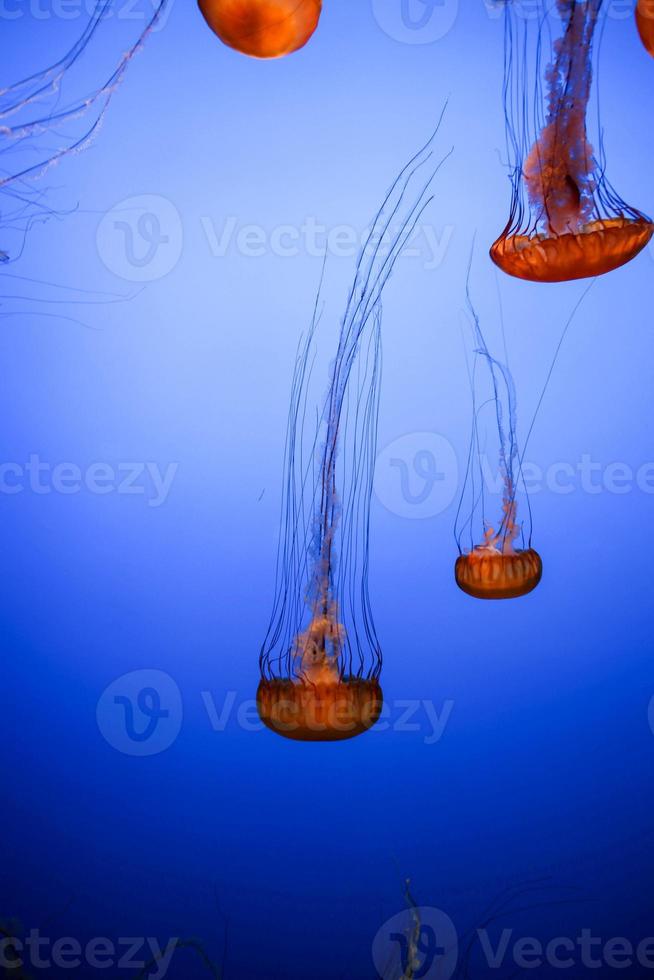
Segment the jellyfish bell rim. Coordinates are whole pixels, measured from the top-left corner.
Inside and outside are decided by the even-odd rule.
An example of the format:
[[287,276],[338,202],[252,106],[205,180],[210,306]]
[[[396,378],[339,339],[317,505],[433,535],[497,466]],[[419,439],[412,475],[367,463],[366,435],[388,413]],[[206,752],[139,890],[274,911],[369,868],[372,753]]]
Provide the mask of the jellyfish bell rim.
[[261,680],[257,692],[257,709],[261,720],[265,726],[276,734],[289,740],[309,742],[330,742],[350,740],[370,730],[380,718],[383,706],[383,692],[378,679],[344,678],[333,684],[312,684],[296,680],[274,678]]
[[461,591],[474,598],[485,600],[505,600],[518,598],[528,595],[536,589],[542,580],[543,570],[542,558],[534,548],[517,551],[513,555],[495,554],[484,554],[480,548],[459,556],[455,565],[455,580]]
[[[294,9],[289,11],[288,18],[300,16],[303,18],[295,37],[289,30],[288,37],[282,42],[266,45],[266,30],[280,26],[285,18],[250,31],[241,31],[230,29],[229,20],[219,9],[225,4],[225,0],[198,0],[198,7],[206,23],[221,42],[231,49],[256,60],[269,61],[281,59],[302,49],[310,41],[318,26],[322,12],[322,0],[298,0]],[[245,10],[254,0],[236,0]],[[235,0],[227,0],[233,4]]]
[[502,271],[516,278],[529,281],[553,283],[590,278],[608,273],[626,264],[637,256],[648,244],[654,233],[654,223],[644,216],[635,218],[621,217],[592,221],[581,232],[547,236],[531,233],[503,233],[490,248],[490,258]]

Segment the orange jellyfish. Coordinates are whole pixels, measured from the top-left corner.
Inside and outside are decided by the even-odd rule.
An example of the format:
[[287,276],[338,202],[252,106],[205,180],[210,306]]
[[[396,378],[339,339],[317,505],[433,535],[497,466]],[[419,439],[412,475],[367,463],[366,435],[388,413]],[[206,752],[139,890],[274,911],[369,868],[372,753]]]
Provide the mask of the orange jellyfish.
[[636,8],[636,21],[639,34],[643,44],[650,55],[654,56],[654,0],[638,0]]
[[[618,268],[634,258],[648,243],[654,230],[650,219],[621,200],[606,178],[603,148],[596,154],[587,135],[587,116],[593,77],[593,42],[603,0],[555,0],[563,31],[555,42],[545,80],[547,92],[545,115],[540,112],[541,81],[538,77],[548,13],[540,11],[537,43],[529,37],[532,19],[513,12],[513,3],[506,3],[505,52],[506,73],[505,86],[507,128],[513,187],[510,215],[506,227],[490,250],[491,258],[505,273],[523,279],[541,282],[557,282],[597,276]],[[536,74],[534,99],[531,74]]]
[[268,59],[281,57],[297,51],[307,43],[317,28],[322,8],[322,0],[199,0],[199,7],[209,26],[225,44],[244,54],[257,58]]
[[[344,553],[337,571],[336,554],[339,539],[342,553],[352,535],[367,527],[371,488],[356,486],[358,479],[371,480],[371,473],[358,474],[355,467],[349,500],[364,508],[361,516],[344,509],[336,488],[336,470],[345,386],[359,343],[366,342],[367,363],[361,390],[366,403],[375,407],[378,401],[379,367],[379,318],[377,310],[366,309],[365,316],[373,321],[373,337],[365,341],[366,323],[346,318],[325,410],[325,445],[314,442],[317,475],[310,485],[311,501],[304,505],[306,475],[293,469],[304,454],[301,415],[306,409],[306,391],[316,323],[315,318],[296,364],[288,432],[287,459],[289,464],[282,526],[285,533],[280,554],[277,593],[272,621],[260,658],[262,676],[256,698],[261,719],[272,730],[288,738],[305,741],[335,741],[360,735],[377,722],[383,704],[380,684],[381,656],[370,609],[365,560],[359,561],[356,569],[342,567],[351,556]],[[374,416],[356,414],[349,432],[365,452],[374,452]],[[356,593],[361,610],[350,607]],[[345,625],[357,615],[362,622]],[[308,568],[308,589],[302,582]]]
[[543,570],[542,560],[536,550],[531,547],[516,550],[514,541],[522,532],[517,523],[517,506],[515,498],[515,489],[507,479],[502,518],[498,531],[490,527],[486,530],[483,543],[473,547],[471,551],[458,556],[455,568],[455,579],[460,589],[473,597],[483,599],[507,599],[521,597],[533,591],[541,581]]
[[360,256],[341,327],[324,408],[317,427],[305,435],[303,421],[311,415],[309,393],[318,303],[310,330],[298,354],[293,382],[286,446],[286,474],[273,614],[260,656],[261,679],[256,697],[261,720],[277,734],[300,741],[337,741],[361,735],[377,723],[382,707],[381,673],[382,655],[373,620],[368,587],[370,514],[379,404],[381,299],[387,280],[430,199],[429,189],[435,170],[422,177],[432,155],[431,141],[399,175],[377,215]]
[[[460,589],[469,595],[481,599],[512,599],[526,595],[534,590],[541,581],[543,570],[542,560],[531,544],[531,511],[528,506],[529,529],[518,522],[517,488],[522,481],[522,469],[517,437],[517,414],[515,385],[509,367],[495,359],[489,351],[468,291],[468,308],[471,316],[476,346],[471,385],[473,393],[473,429],[467,472],[457,519],[456,535],[460,553],[455,565],[455,580]],[[500,477],[503,485],[503,500],[499,522],[491,525],[486,518],[486,492],[479,427],[482,413],[489,405],[493,412],[493,425],[499,436]],[[477,381],[476,374],[479,361],[487,367],[490,379],[490,396],[479,405],[476,394]],[[482,542],[475,543],[474,520],[480,509],[484,528]],[[470,515],[463,524],[459,525],[466,497],[471,499]],[[467,531],[471,540],[467,551],[463,546],[463,537]]]

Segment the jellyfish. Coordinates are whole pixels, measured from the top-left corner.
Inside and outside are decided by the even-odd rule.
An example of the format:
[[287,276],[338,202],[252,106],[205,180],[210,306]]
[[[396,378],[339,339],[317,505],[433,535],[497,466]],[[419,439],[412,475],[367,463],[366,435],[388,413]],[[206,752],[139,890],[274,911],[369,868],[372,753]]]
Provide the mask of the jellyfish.
[[307,43],[317,28],[322,9],[322,0],[199,0],[199,7],[209,26],[226,45],[244,54],[261,59],[279,58],[299,50]]
[[[517,492],[522,480],[521,458],[517,438],[517,405],[515,384],[508,366],[491,355],[482,331],[479,318],[473,306],[468,285],[467,303],[475,341],[475,358],[471,378],[473,397],[473,426],[467,473],[457,519],[456,535],[460,553],[455,565],[455,580],[460,589],[473,597],[481,599],[509,599],[521,597],[533,591],[541,581],[543,570],[542,560],[531,544],[531,512],[529,508],[528,530],[519,522]],[[479,428],[481,414],[487,406],[491,407],[499,440],[499,471],[503,488],[503,498],[500,519],[492,524],[486,520],[484,477],[481,467],[482,447]],[[476,393],[476,373],[479,362],[487,369],[490,383],[490,396],[479,405]],[[483,536],[480,543],[475,543],[473,520],[479,508],[482,512]],[[458,524],[464,500],[469,495],[472,501],[471,515],[459,529]],[[465,551],[461,542],[466,529],[470,535],[470,549]],[[476,456],[479,463],[477,480],[473,463]]]
[[542,560],[537,551],[530,546],[525,549],[515,549],[515,540],[523,532],[517,521],[517,506],[515,498],[515,488],[507,477],[505,485],[502,519],[497,530],[490,526],[485,530],[483,543],[475,546],[470,552],[461,554],[455,563],[455,579],[460,589],[472,597],[482,599],[511,599],[527,595],[538,586],[542,578],[543,569]]
[[637,26],[640,37],[644,46],[650,55],[654,56],[654,0],[638,0],[635,13]]
[[[554,41],[545,78],[546,95],[544,112],[540,74],[548,15],[539,3],[538,38],[531,39],[531,18],[513,10],[514,2],[506,2],[505,39],[505,105],[512,184],[512,200],[508,225],[490,249],[491,258],[503,271],[518,278],[541,282],[558,282],[602,275],[630,261],[648,244],[654,230],[650,219],[623,201],[608,182],[601,136],[597,154],[588,137],[587,122],[593,75],[593,45],[603,0],[556,0],[555,8],[562,25],[562,34]],[[531,74],[535,75],[535,98],[531,93]]]
[[261,679],[256,698],[261,719],[272,731],[291,739],[307,741],[336,741],[358,736],[376,724],[382,707],[381,673],[382,654],[373,619],[368,585],[370,517],[381,373],[381,302],[384,288],[401,253],[431,199],[429,190],[437,169],[428,167],[433,153],[433,138],[397,177],[375,219],[360,257],[342,321],[335,357],[329,371],[329,387],[316,425],[305,439],[304,421],[310,413],[308,391],[315,357],[314,339],[318,322],[318,303],[305,340],[301,343],[296,360],[287,433],[285,477],[275,598],[270,623],[260,654]]
[[130,64],[160,20],[170,0],[157,0],[152,14],[141,32],[93,92],[68,98],[68,91],[74,70],[93,42],[115,0],[97,0],[85,27],[70,49],[51,65],[35,72],[0,90],[0,153],[5,159],[0,181],[0,192],[8,205],[3,209],[0,231],[16,243],[12,251],[5,240],[0,241],[0,262],[4,265],[20,257],[28,231],[36,221],[48,219],[54,212],[48,207],[44,190],[34,188],[34,183],[65,158],[80,153],[92,143],[100,129],[113,96],[123,79]]

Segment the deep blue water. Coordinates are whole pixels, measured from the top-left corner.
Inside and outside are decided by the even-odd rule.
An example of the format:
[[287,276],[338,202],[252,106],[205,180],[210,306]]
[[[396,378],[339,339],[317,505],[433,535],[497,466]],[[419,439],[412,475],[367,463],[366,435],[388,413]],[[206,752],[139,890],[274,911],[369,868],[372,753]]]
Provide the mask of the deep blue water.
[[[177,2],[131,67],[91,148],[49,172],[41,185],[57,217],[31,228],[22,258],[5,271],[68,288],[58,291],[4,277],[1,311],[1,440],[2,639],[1,734],[4,760],[0,916],[51,939],[197,938],[219,964],[226,933],[225,977],[307,980],[375,977],[372,941],[385,922],[405,907],[401,878],[410,876],[416,902],[449,915],[461,937],[503,893],[547,878],[546,898],[521,897],[498,925],[513,937],[627,937],[636,945],[650,935],[654,737],[647,711],[654,693],[651,530],[654,507],[652,249],[592,287],[566,339],[529,445],[528,460],[540,473],[532,497],[535,545],[545,560],[545,578],[536,593],[516,603],[477,604],[455,588],[453,524],[469,437],[471,409],[462,318],[467,260],[476,233],[472,285],[481,319],[497,344],[499,287],[524,436],[562,330],[584,285],[533,286],[496,275],[484,251],[506,222],[510,186],[503,166],[502,21],[489,3],[445,1],[422,32],[402,25],[399,0],[327,0],[319,30],[304,51],[278,62],[256,63],[221,46],[192,4]],[[447,97],[438,150],[455,152],[441,171],[413,254],[401,259],[385,294],[379,467],[372,514],[371,591],[383,651],[388,720],[363,738],[335,746],[285,742],[252,721],[259,652],[272,600],[286,416],[296,344],[311,315],[329,229],[324,343],[334,342],[361,237],[395,174],[430,133]],[[628,201],[654,212],[652,102],[654,66],[639,44],[627,2],[609,18],[602,50],[602,109],[610,177]],[[70,18],[34,4],[4,7],[1,41],[3,83],[50,63],[82,27],[81,4]],[[75,92],[91,90],[143,23],[139,17],[104,24],[76,75]],[[144,686],[157,689],[169,714],[147,741],[136,742],[108,706],[115,691],[133,701]],[[397,457],[410,467],[423,449],[435,450],[443,475],[418,506],[401,494]],[[165,241],[150,255],[133,217],[131,200],[158,218]],[[175,952],[167,976],[184,978],[208,975],[192,950]],[[77,970],[49,968],[50,975],[97,975],[87,962]],[[502,968],[470,975],[512,976],[509,952]],[[104,976],[134,976],[110,958]],[[614,975],[605,957],[594,975]],[[588,972],[578,958],[568,976]],[[426,489],[414,471],[412,494]],[[642,963],[621,973],[648,975]]]

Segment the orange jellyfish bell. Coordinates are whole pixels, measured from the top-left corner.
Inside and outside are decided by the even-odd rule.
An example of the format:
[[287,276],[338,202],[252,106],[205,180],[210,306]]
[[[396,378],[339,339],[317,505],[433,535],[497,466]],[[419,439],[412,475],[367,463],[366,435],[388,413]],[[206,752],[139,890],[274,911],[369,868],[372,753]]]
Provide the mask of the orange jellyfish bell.
[[638,0],[636,11],[636,21],[641,40],[644,46],[650,55],[654,56],[654,0]]
[[322,10],[322,0],[199,0],[199,7],[209,26],[225,44],[244,54],[257,58],[266,59],[277,58],[293,53],[305,45],[316,30]]
[[380,717],[383,701],[382,691],[378,681],[361,679],[355,677],[315,683],[280,679],[262,680],[257,691],[257,705],[260,718],[269,729],[289,739],[301,741],[338,741],[356,737],[371,729]]
[[499,551],[487,549],[481,546],[466,554],[458,557],[455,568],[455,577],[459,588],[470,596],[481,599],[509,599],[521,597],[533,591],[541,581],[543,569],[542,560],[536,551],[532,548],[506,555]]
[[561,234],[549,233],[515,234],[509,229],[492,245],[490,255],[495,264],[509,275],[525,280],[550,283],[575,280],[602,275],[620,267],[635,258],[651,239],[654,228],[645,216],[611,218],[593,221],[575,231],[568,231]]
[[[557,8],[564,30],[553,46],[552,59],[546,73],[547,104],[544,120],[537,107],[534,117],[531,75],[535,74],[535,92],[542,91],[538,68],[545,36],[529,39],[530,24],[513,12],[511,2],[505,8],[511,24],[505,35],[507,46],[506,110],[509,144],[513,148],[512,175],[513,194],[509,219],[505,229],[489,250],[492,260],[508,275],[536,282],[559,282],[603,275],[631,261],[651,240],[654,228],[648,217],[623,202],[606,178],[603,146],[596,155],[587,135],[587,114],[591,93],[593,69],[593,40],[603,0],[557,0]],[[540,22],[542,31],[550,30],[545,16]]]

